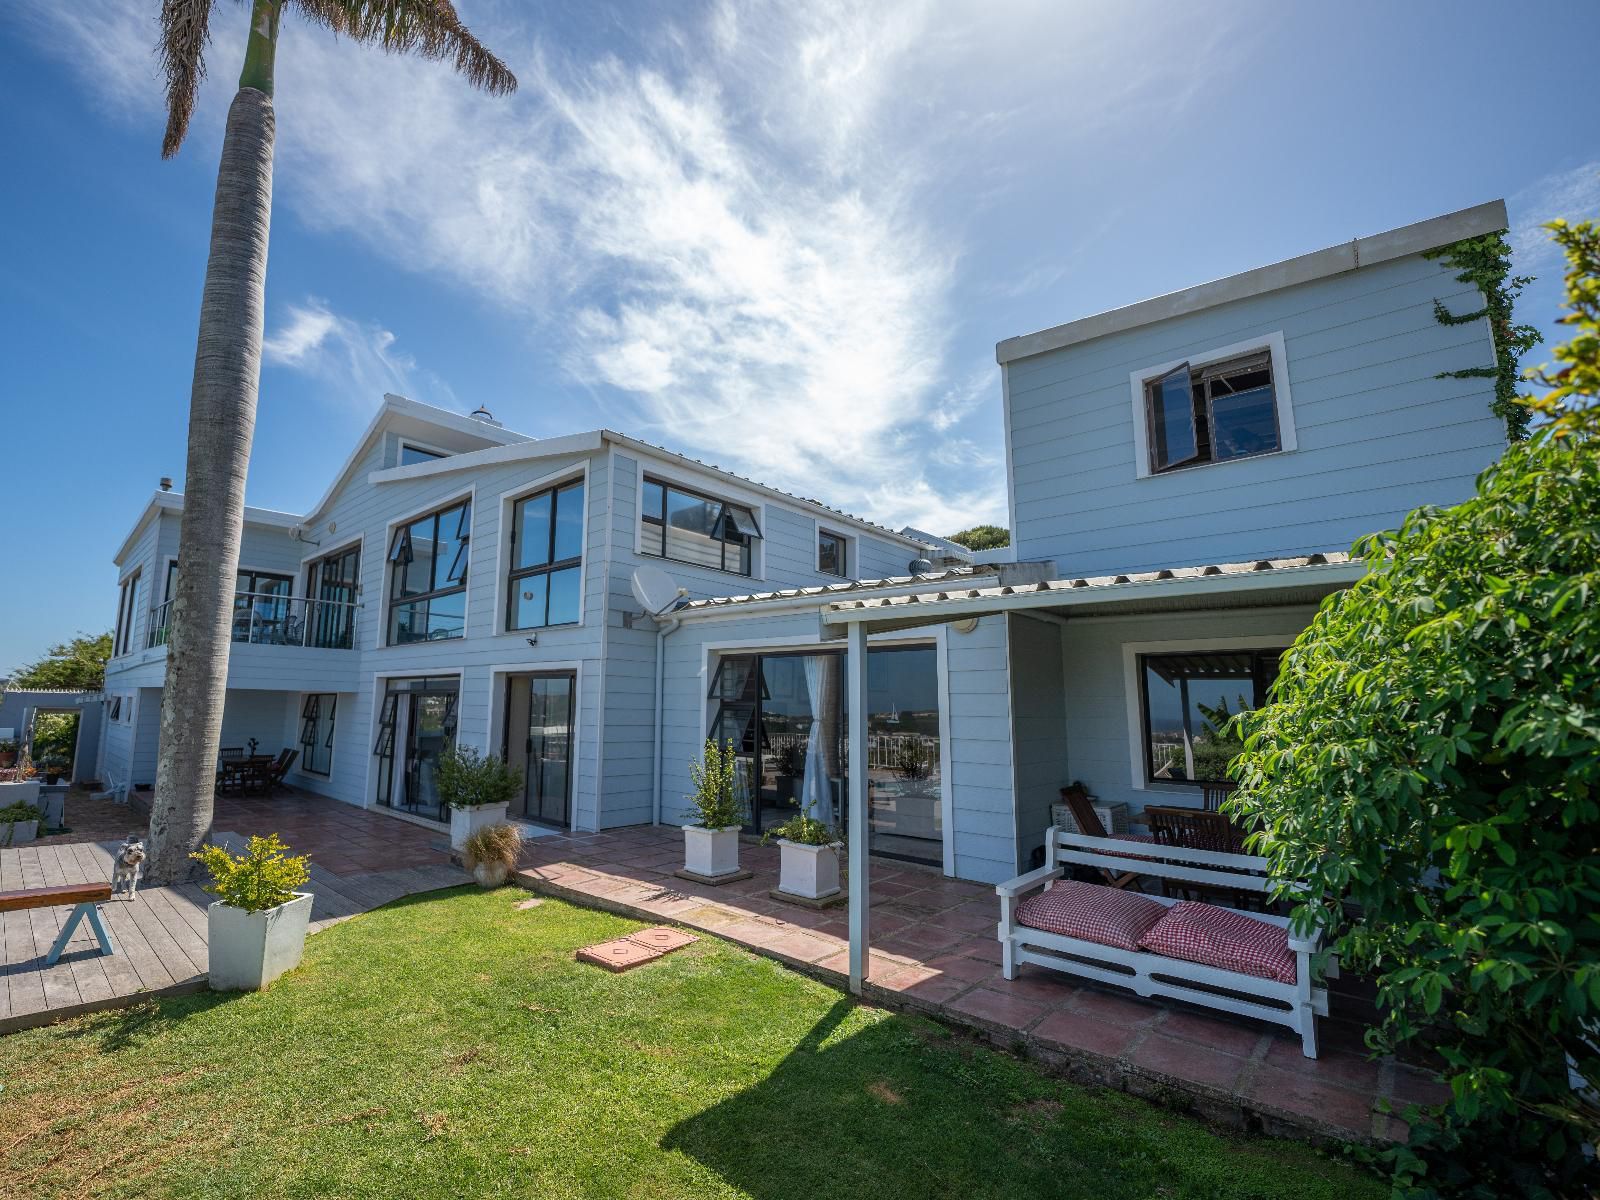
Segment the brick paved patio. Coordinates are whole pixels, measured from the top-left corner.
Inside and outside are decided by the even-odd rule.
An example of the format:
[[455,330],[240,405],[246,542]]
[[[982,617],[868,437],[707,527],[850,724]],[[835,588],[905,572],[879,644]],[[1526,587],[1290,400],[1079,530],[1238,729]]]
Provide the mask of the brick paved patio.
[[[1277,1027],[1165,1000],[1145,1000],[1027,964],[1014,982],[1002,978],[997,937],[998,902],[991,887],[950,880],[911,866],[875,860],[871,872],[873,943],[865,998],[887,1006],[918,1010],[1028,1054],[1077,1078],[1181,1104],[1223,1124],[1322,1140],[1381,1141],[1403,1136],[1404,1124],[1379,1110],[1380,1099],[1403,1106],[1438,1098],[1442,1091],[1427,1072],[1402,1062],[1368,1059],[1359,1037],[1371,997],[1356,980],[1341,980],[1330,1000],[1330,1018],[1319,1022],[1320,1058],[1310,1061],[1301,1055],[1298,1037]],[[666,919],[716,934],[839,986],[847,984],[847,930],[843,907],[818,912],[772,900],[779,851],[747,842],[741,846],[741,862],[755,877],[718,888],[674,878],[682,862],[682,833],[675,828],[636,827],[602,834],[541,839],[526,846],[519,882],[533,890],[652,921]]]

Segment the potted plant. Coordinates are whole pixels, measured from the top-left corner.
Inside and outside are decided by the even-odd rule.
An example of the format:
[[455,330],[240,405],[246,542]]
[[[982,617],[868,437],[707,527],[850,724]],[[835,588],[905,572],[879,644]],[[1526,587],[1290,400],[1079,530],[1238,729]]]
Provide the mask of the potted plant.
[[689,767],[694,791],[686,798],[691,808],[684,814],[691,822],[682,826],[685,836],[685,873],[710,879],[739,874],[738,849],[742,818],[735,796],[734,781],[736,758],[731,740],[721,749],[714,740],[707,739],[701,762],[692,762]]
[[38,765],[39,769],[44,775],[46,784],[52,786],[58,783],[61,776],[70,769],[70,764],[64,756],[52,754],[41,758]]
[[842,833],[827,823],[801,812],[796,814],[787,821],[766,831],[762,843],[777,839],[780,849],[780,872],[778,892],[814,902],[840,894],[840,866],[838,853],[844,843]]
[[[40,802],[40,783],[35,777],[36,771],[28,755],[24,751],[19,757],[14,751],[12,758],[14,765],[0,769],[0,811],[5,811],[20,805],[37,809]],[[33,839],[31,833],[26,840]]]
[[495,888],[503,885],[518,863],[523,838],[520,830],[512,824],[504,822],[480,827],[467,838],[462,849],[464,863],[482,888]]
[[14,739],[2,739],[0,743],[0,768],[9,768],[14,766],[17,760],[18,744]]
[[191,856],[206,866],[212,881],[205,889],[219,898],[208,907],[209,980],[214,990],[259,990],[300,963],[313,900],[311,893],[297,891],[309,880],[308,856],[287,856],[287,848],[275,833],[266,837],[251,836],[245,855],[234,855],[221,846],[207,845]]
[[802,746],[792,743],[779,748],[774,756],[777,774],[776,787],[778,803],[795,800],[799,792],[800,778],[803,774],[805,765],[805,751]]
[[506,764],[471,747],[451,747],[440,755],[437,762],[436,779],[440,798],[451,810],[451,846],[458,851],[463,850],[468,839],[479,829],[505,821],[510,801],[523,786],[518,774]]
[[10,847],[30,843],[36,839],[41,811],[35,804],[22,801],[15,801],[0,809],[0,842],[0,846]]

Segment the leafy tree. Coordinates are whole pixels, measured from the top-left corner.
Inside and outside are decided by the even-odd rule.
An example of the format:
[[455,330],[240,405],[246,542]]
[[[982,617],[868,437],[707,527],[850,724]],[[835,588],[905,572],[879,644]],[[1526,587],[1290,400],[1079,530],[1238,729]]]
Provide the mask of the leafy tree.
[[[191,394],[185,481],[186,494],[170,620],[147,875],[152,884],[173,883],[191,874],[191,857],[211,825],[215,762],[220,740],[246,477],[258,395],[275,129],[273,97],[280,20],[285,7],[351,41],[449,62],[473,85],[495,94],[509,94],[517,84],[512,72],[464,27],[448,0],[249,0],[246,53],[237,91],[228,113],[216,188]],[[165,76],[168,116],[162,156],[176,155],[184,139],[205,70],[204,54],[218,0],[161,0],[158,54]]]
[[105,668],[112,652],[112,633],[98,635],[80,634],[67,642],[51,646],[43,657],[19,669],[12,676],[11,685],[18,688],[59,688],[95,691],[103,685]]
[[949,536],[949,540],[957,543],[973,551],[1002,548],[1010,545],[1010,532],[1006,528],[990,524],[975,526]]
[[1600,1143],[1600,1042],[1600,503],[1600,225],[1550,226],[1567,253],[1571,341],[1553,351],[1560,368],[1536,373],[1553,391],[1528,405],[1547,420],[1481,476],[1474,497],[1456,507],[1418,509],[1395,531],[1357,543],[1370,569],[1356,586],[1328,600],[1288,653],[1270,705],[1239,717],[1247,746],[1233,766],[1242,786],[1230,809],[1264,825],[1257,843],[1301,920],[1332,930],[1344,961],[1376,978],[1381,1021],[1367,1036],[1376,1050],[1415,1040],[1437,1048],[1452,1099],[1412,1125],[1410,1143],[1389,1155],[1397,1197],[1588,1197],[1600,1183],[1600,1170],[1583,1145]]

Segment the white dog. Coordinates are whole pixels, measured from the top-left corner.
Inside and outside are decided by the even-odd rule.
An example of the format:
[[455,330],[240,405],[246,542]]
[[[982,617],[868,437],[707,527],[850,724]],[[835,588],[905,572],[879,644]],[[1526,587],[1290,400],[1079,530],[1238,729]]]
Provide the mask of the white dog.
[[130,900],[134,899],[145,856],[145,844],[137,832],[128,835],[116,855],[112,879],[114,895],[126,889]]

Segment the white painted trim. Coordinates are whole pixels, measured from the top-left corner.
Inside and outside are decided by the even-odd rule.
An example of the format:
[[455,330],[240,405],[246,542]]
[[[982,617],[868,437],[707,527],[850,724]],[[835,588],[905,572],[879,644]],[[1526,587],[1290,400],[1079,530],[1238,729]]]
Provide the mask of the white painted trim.
[[[495,551],[495,608],[491,616],[490,635],[527,637],[548,629],[573,629],[586,625],[586,588],[589,559],[588,549],[589,509],[591,501],[589,459],[584,460],[501,492],[497,500],[498,528]],[[514,547],[511,533],[513,508],[518,501],[545,490],[554,488],[580,478],[585,486],[580,538],[582,551],[579,567],[579,618],[577,622],[515,630],[508,627],[508,579]]]
[[[1191,471],[1223,466],[1296,451],[1297,443],[1283,332],[1277,330],[1225,346],[1135,370],[1129,375],[1134,427],[1136,477],[1140,479],[1177,476]],[[1146,417],[1145,384],[1187,362],[1194,368],[1256,352],[1262,349],[1270,350],[1274,396],[1280,444],[1277,450],[1245,457],[1202,463],[1158,473],[1151,470],[1151,449]]]
[[[817,574],[838,579],[842,582],[854,580],[860,575],[859,535],[844,532],[839,528],[819,520],[814,522],[813,546],[814,550],[814,569]],[[837,574],[823,570],[821,565],[820,544],[824,534],[840,540],[844,543],[844,560],[842,573]]]
[[374,649],[411,649],[432,643],[407,643],[390,646],[386,642],[390,590],[389,581],[392,564],[388,561],[395,529],[423,516],[451,508],[464,498],[471,500],[468,561],[464,585],[463,634],[461,638],[448,640],[464,643],[471,640],[470,628],[472,585],[472,575],[476,560],[479,512],[476,493],[477,487],[475,483],[469,487],[439,499],[387,523],[382,541],[383,553],[380,569],[380,590]]
[[[449,450],[443,447],[432,445],[404,435],[397,435],[396,467],[400,467],[400,459],[403,455],[405,448],[410,447],[423,451],[428,454],[438,456],[428,461],[439,461],[450,457],[459,452]],[[423,465],[421,464],[406,464],[410,465]]]
[[[605,509],[604,559],[599,610],[599,655],[600,671],[596,697],[596,759],[594,775],[594,803],[593,828],[596,832],[603,828],[603,806],[605,767],[605,740],[607,705],[607,685],[610,674],[608,652],[611,625],[609,615],[611,601],[610,587],[613,558],[614,507],[616,500],[616,448],[608,445]],[[587,609],[587,596],[583,595],[582,604]],[[577,807],[574,799],[574,820]],[[586,538],[585,555],[588,551]]]
[[[644,455],[636,455],[635,528],[634,548],[636,556],[652,564],[660,563],[671,564],[663,569],[671,571],[673,567],[705,572],[730,578],[766,581],[766,548],[769,537],[768,502],[757,493],[723,486],[718,478],[708,484],[705,478],[671,463],[664,463],[658,459],[650,460],[655,465],[647,469]],[[642,495],[647,474],[670,484],[675,483],[684,488],[712,499],[735,503],[750,508],[755,515],[762,534],[752,549],[752,572],[748,576],[714,567],[691,563],[647,553],[643,550],[643,528]]]
[[1009,546],[1015,556],[1018,540],[1015,465],[1013,443],[1013,420],[1009,363],[1001,362],[1002,424],[1004,439],[1008,525],[1010,531]]
[[[486,737],[483,752],[490,757],[496,756],[496,740],[500,742],[499,757],[506,762],[505,729],[505,686],[510,676],[571,673],[574,679],[572,706],[573,732],[568,764],[569,810],[568,830],[583,830],[578,824],[578,789],[581,777],[582,752],[587,744],[582,706],[585,687],[585,660],[573,659],[492,665],[488,668],[489,676]],[[597,791],[595,824],[598,829],[598,795]]]
[[1201,652],[1236,649],[1270,650],[1287,648],[1294,641],[1294,635],[1266,633],[1262,634],[1207,638],[1200,637],[1155,641],[1122,642],[1124,699],[1130,752],[1131,785],[1135,790],[1153,794],[1168,794],[1176,787],[1192,789],[1198,785],[1174,781],[1171,787],[1152,786],[1145,780],[1140,679],[1138,675],[1138,659],[1140,655],[1181,652]]

